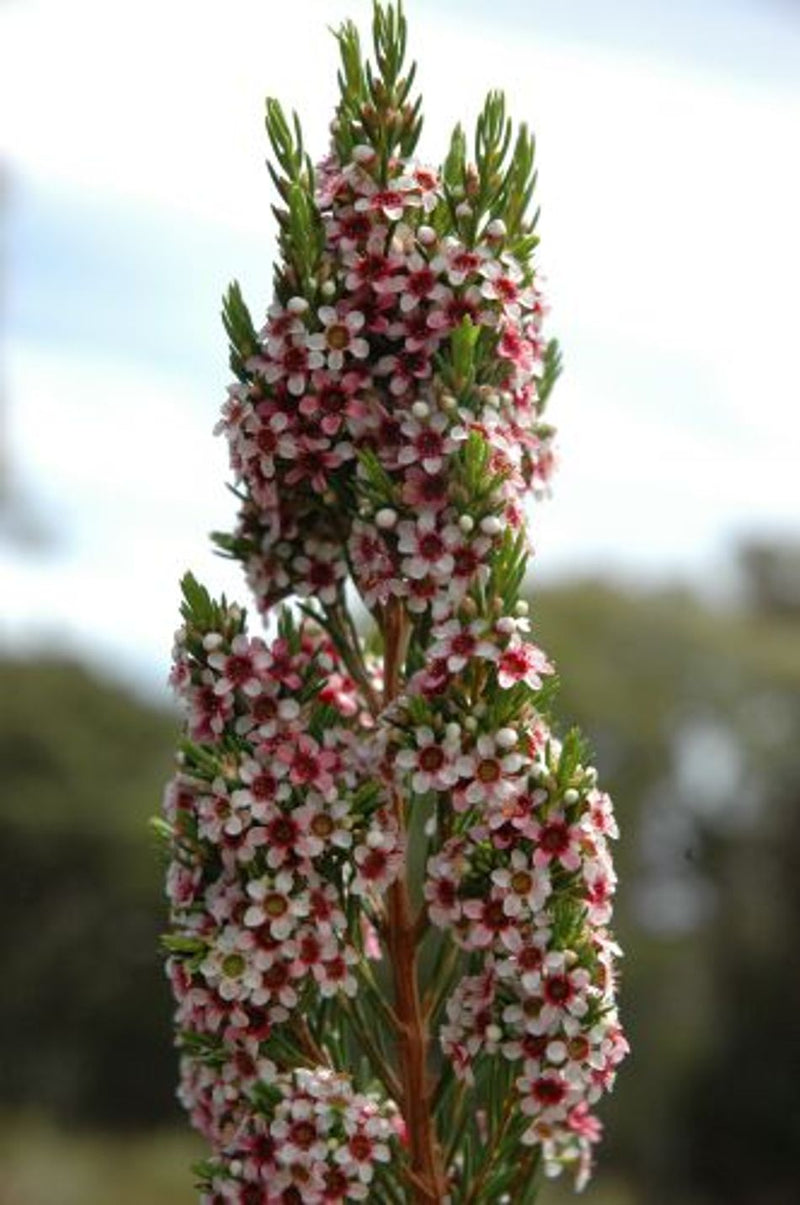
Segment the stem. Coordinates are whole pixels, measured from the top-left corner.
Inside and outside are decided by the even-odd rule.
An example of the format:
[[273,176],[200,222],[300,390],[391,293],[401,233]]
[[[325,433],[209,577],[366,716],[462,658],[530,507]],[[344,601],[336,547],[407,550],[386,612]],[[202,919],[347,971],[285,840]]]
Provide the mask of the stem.
[[[420,998],[417,970],[417,928],[409,894],[406,859],[403,872],[388,891],[388,920],[386,940],[394,978],[395,1010],[399,1023],[397,1042],[404,1118],[407,1126],[411,1170],[410,1185],[415,1205],[441,1205],[447,1194],[447,1186],[434,1127],[427,1062],[429,1036]],[[387,607],[385,617],[385,703],[389,704],[398,692],[402,667],[410,634],[410,627],[402,604],[394,600]],[[405,807],[396,791],[393,795],[393,808],[401,831],[406,832]]]

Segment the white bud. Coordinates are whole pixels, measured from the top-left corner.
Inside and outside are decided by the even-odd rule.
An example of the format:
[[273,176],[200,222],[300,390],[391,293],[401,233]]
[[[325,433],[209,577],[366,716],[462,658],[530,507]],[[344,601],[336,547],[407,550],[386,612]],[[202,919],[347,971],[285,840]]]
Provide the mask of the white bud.
[[448,742],[459,742],[461,735],[461,728],[459,724],[451,721],[445,727],[445,737]]
[[550,1062],[557,1064],[564,1062],[567,1056],[567,1048],[564,1042],[557,1040],[548,1043],[546,1050],[547,1057]]
[[518,735],[513,729],[506,727],[500,729],[495,736],[495,743],[501,748],[511,748],[517,743]]
[[501,218],[495,218],[486,226],[486,234],[491,238],[495,238],[499,239],[504,237],[507,232],[506,224]]
[[397,521],[397,512],[391,508],[385,507],[378,510],[375,516],[376,525],[383,530],[388,530],[394,527]]
[[432,837],[435,835],[436,827],[436,820],[435,816],[431,816],[425,823],[424,828],[424,832],[427,837]]
[[357,144],[352,151],[352,160],[358,163],[365,164],[370,162],[375,158],[376,154],[374,148],[366,144]]
[[213,651],[219,648],[223,643],[223,637],[218,633],[212,632],[206,634],[203,638],[203,648],[207,651]]
[[481,531],[488,535],[497,535],[503,530],[503,524],[498,516],[490,515],[484,518],[480,524]]
[[459,517],[458,524],[461,531],[465,534],[469,534],[474,529],[475,523],[471,516],[467,514],[463,514]]
[[576,804],[580,798],[579,792],[573,788],[569,788],[564,794],[564,802],[568,805]]
[[489,1024],[486,1028],[486,1036],[489,1041],[494,1042],[500,1041],[503,1035],[502,1029],[497,1024]]
[[426,246],[429,246],[437,242],[438,237],[435,230],[431,227],[427,225],[420,225],[417,230],[417,237],[420,243]]
[[461,201],[456,207],[455,213],[459,217],[468,217],[472,215],[472,207],[468,201]]
[[457,407],[457,399],[451,394],[447,393],[442,395],[440,403],[442,407],[445,411],[454,411]]
[[528,602],[524,599],[520,599],[515,604],[514,611],[517,616],[527,616],[530,610]]
[[300,712],[300,708],[299,704],[295,699],[287,698],[279,702],[277,710],[281,719],[286,720],[296,719]]
[[593,766],[588,766],[585,771],[585,779],[591,784],[597,783],[598,775],[597,769]]
[[509,616],[502,616],[495,622],[495,630],[502,634],[513,634],[517,629],[517,625],[513,618]]
[[477,730],[478,722],[474,716],[470,715],[465,718],[463,725],[466,730],[473,733]]
[[336,293],[336,286],[333,280],[325,280],[321,286],[321,292],[324,297],[331,298]]
[[427,402],[420,400],[416,400],[411,407],[411,411],[415,418],[423,419],[428,417],[430,413],[430,408]]
[[294,314],[303,314],[309,309],[307,299],[299,296],[295,296],[290,298],[286,306],[287,311]]

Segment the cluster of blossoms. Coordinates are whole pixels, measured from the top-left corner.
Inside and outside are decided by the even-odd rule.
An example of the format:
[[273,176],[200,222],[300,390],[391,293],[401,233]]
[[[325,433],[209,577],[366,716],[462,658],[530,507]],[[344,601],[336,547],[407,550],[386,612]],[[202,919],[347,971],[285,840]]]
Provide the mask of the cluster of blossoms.
[[355,1092],[348,1077],[320,1068],[302,1069],[276,1076],[267,1084],[262,1081],[258,1096],[259,1112],[250,1112],[225,1147],[225,1167],[207,1167],[205,1201],[212,1205],[286,1205],[316,1205],[369,1199],[376,1164],[388,1163],[396,1125],[395,1118],[371,1096]]
[[550,1175],[570,1163],[581,1186],[590,1174],[592,1147],[602,1130],[588,1109],[613,1085],[616,1067],[628,1049],[615,1010],[614,956],[620,953],[608,930],[615,879],[607,841],[618,834],[608,796],[596,787],[596,771],[582,764],[582,743],[577,732],[558,742],[540,711],[543,681],[553,668],[528,635],[527,607],[515,605],[516,614],[471,620],[472,609],[462,606],[458,616],[432,628],[428,659],[389,711],[395,783],[420,807],[429,806],[435,825],[424,890],[429,919],[483,968],[463,976],[448,1001],[439,1040],[458,1077],[474,1084],[476,1067],[486,1058],[504,1058],[513,1070],[524,1143],[540,1146]]
[[[524,503],[546,491],[553,465],[552,432],[541,416],[558,369],[558,349],[541,336],[545,307],[531,257],[537,240],[523,215],[533,187],[533,142],[523,127],[507,165],[511,134],[500,96],[491,94],[478,124],[474,165],[458,130],[442,170],[422,165],[412,155],[419,127],[400,68],[405,36],[402,13],[376,6],[377,74],[365,73],[353,28],[340,30],[342,95],[330,153],[315,172],[275,101],[268,102],[267,125],[279,165],[281,263],[274,298],[258,331],[234,286],[224,310],[235,374],[217,430],[225,434],[240,507],[235,533],[215,537],[220,548],[242,563],[259,611],[271,621],[286,598],[307,617],[300,623],[284,607],[274,639],[248,636],[242,614],[188,580],[172,678],[184,709],[187,739],[165,802],[172,930],[166,939],[182,1057],[181,1100],[214,1152],[203,1179],[208,1205],[379,1200],[476,1201],[468,1176],[485,1186],[485,1200],[510,1199],[498,1166],[521,1141],[520,1182],[527,1194],[537,1162],[551,1175],[569,1165],[585,1183],[601,1126],[592,1112],[627,1048],[615,1009],[615,944],[609,926],[615,879],[607,844],[617,828],[577,733],[558,741],[547,720],[554,668],[534,640],[521,590],[529,548]],[[451,1096],[426,1091],[428,1029],[481,1117],[486,1066],[502,1067],[504,1118],[477,1170],[456,1144],[447,1168]],[[442,981],[418,998],[416,947],[438,941]],[[374,622],[382,659],[368,655],[349,613],[349,582]],[[383,959],[394,981],[393,1007],[383,1001],[368,959]],[[355,1071],[353,1044],[365,1055]]]
[[[540,422],[537,381],[545,371],[545,346],[540,332],[544,309],[538,284],[509,250],[503,220],[495,219],[470,243],[429,223],[443,207],[443,190],[437,171],[399,160],[391,162],[387,187],[377,185],[378,155],[369,146],[356,146],[347,164],[329,157],[318,174],[317,200],[325,241],[318,268],[323,299],[317,306],[298,294],[272,305],[253,354],[244,361],[241,380],[232,386],[219,427],[228,437],[232,470],[246,497],[237,534],[251,584],[262,610],[289,593],[333,603],[349,572],[371,611],[399,597],[415,615],[435,605],[445,614],[461,602],[480,578],[505,529],[521,527],[525,492],[544,488],[554,464],[549,432]],[[439,357],[466,328],[495,364],[494,380],[458,399],[435,369]],[[484,447],[488,453],[480,469],[496,486],[476,507],[474,459]],[[353,494],[362,502],[353,514]]]
[[[281,1045],[291,1038],[312,1061],[321,1054],[306,1025],[297,1028],[298,1011],[341,992],[351,998],[357,990],[354,968],[363,954],[366,921],[355,933],[346,915],[350,900],[378,898],[399,871],[402,855],[399,828],[387,810],[371,759],[377,746],[363,738],[374,724],[328,638],[308,622],[296,627],[286,615],[279,635],[270,642],[246,636],[240,610],[213,604],[203,590],[187,578],[186,624],[177,635],[171,681],[184,705],[188,738],[163,803],[172,852],[167,881],[172,927],[165,941],[182,1055],[180,1097],[194,1124],[220,1156],[208,1173],[215,1184],[208,1201],[338,1201],[364,1198],[374,1158],[385,1159],[386,1110],[356,1092],[324,1065],[282,1073]],[[299,1135],[310,1117],[318,1130],[295,1158],[276,1141],[290,1121]],[[261,1183],[269,1183],[272,1196],[248,1196],[242,1185]],[[334,1130],[343,1144],[332,1154]]]

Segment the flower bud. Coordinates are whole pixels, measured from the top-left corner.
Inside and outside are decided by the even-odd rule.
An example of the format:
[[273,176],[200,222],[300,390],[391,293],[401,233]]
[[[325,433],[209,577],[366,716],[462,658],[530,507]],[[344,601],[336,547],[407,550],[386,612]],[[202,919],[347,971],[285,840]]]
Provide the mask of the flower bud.
[[375,522],[378,527],[383,530],[388,530],[394,527],[397,521],[397,512],[391,508],[386,507],[379,509],[375,516]]

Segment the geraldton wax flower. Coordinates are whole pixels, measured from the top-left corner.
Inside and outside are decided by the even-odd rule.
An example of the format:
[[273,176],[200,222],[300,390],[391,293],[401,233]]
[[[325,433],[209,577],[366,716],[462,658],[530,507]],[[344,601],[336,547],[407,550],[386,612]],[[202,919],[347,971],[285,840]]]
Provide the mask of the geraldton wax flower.
[[237,605],[215,600],[188,574],[171,678],[184,709],[185,735],[157,826],[167,844],[170,929],[164,939],[181,1063],[180,1099],[211,1150],[196,1172],[205,1205],[373,1202],[468,1205],[533,1202],[541,1180],[568,1167],[583,1185],[601,1129],[594,1112],[627,1049],[614,1002],[617,947],[609,929],[615,877],[608,849],[616,823],[578,732],[556,736],[547,717],[555,686],[553,665],[535,641],[521,589],[529,550],[527,504],[546,492],[554,464],[553,433],[542,414],[559,371],[558,345],[542,335],[546,309],[535,264],[534,141],[524,125],[514,134],[500,93],[488,95],[471,145],[457,126],[442,167],[427,166],[414,156],[422,123],[400,6],[374,7],[374,64],[365,63],[353,24],[338,30],[340,95],[327,156],[314,168],[297,122],[267,100],[279,243],[273,295],[262,323],[255,324],[235,284],[223,308],[234,375],[217,429],[227,439],[238,513],[234,532],[214,536],[220,551],[241,562],[263,623],[256,634]]

